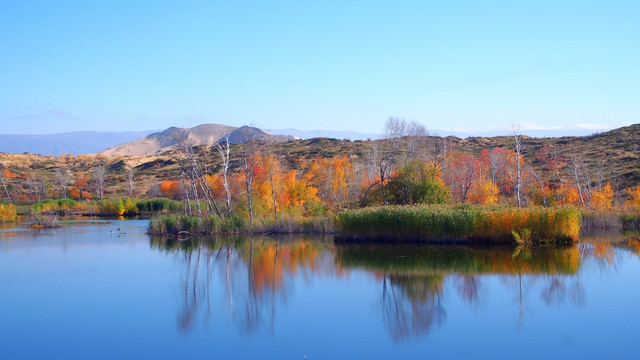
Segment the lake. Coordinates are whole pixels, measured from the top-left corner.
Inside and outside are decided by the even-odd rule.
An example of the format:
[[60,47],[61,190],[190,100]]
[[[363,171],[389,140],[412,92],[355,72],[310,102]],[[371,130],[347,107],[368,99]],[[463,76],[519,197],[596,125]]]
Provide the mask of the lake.
[[148,220],[100,221],[71,221],[56,229],[36,230],[6,227],[0,229],[0,347],[3,359],[98,359],[183,358],[294,359],[467,358],[565,359],[570,358],[636,358],[638,331],[640,327],[640,242],[636,235],[618,239],[595,238],[573,246],[511,247],[480,247],[417,245],[392,246],[376,245],[336,245],[331,238],[294,237],[223,238],[180,241],[146,235]]

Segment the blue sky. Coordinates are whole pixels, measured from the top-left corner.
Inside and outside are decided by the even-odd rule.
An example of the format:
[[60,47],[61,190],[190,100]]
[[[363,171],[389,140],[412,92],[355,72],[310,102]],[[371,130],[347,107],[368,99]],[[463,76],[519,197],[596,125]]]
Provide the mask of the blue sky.
[[640,122],[640,2],[636,1],[153,1],[20,1],[0,1],[0,133],[52,133],[80,130],[121,131],[161,129],[171,126],[189,127],[204,123],[221,123],[237,126],[248,124],[270,129],[289,128],[379,132],[388,116],[396,116],[420,122],[428,128],[461,130],[504,127],[517,122],[525,127],[611,127]]

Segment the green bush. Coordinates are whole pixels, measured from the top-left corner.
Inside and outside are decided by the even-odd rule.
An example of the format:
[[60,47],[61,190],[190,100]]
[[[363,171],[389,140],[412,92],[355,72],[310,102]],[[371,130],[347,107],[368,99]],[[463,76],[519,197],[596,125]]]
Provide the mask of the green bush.
[[184,231],[188,232],[192,234],[196,234],[201,232],[200,225],[201,223],[199,218],[195,216],[185,215],[181,215],[179,218],[179,228],[178,226],[179,231]]
[[69,199],[46,199],[37,203],[33,205],[33,212],[49,211],[53,211],[65,209],[71,209],[75,208],[78,204],[77,200]]
[[233,214],[224,220],[222,224],[222,231],[229,233],[238,233],[246,231],[246,223],[245,219],[237,214]]
[[123,216],[125,209],[122,199],[115,200],[113,199],[104,199],[97,202],[98,212],[99,215],[112,216]]

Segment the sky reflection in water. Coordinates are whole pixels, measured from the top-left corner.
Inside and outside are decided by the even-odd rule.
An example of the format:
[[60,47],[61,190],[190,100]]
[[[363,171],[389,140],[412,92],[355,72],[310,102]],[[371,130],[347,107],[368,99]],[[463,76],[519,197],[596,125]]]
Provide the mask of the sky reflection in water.
[[470,357],[567,358],[631,357],[636,354],[634,345],[640,314],[636,307],[640,297],[636,284],[640,271],[640,243],[636,237],[618,238],[616,244],[602,238],[576,246],[519,248],[505,247],[335,245],[331,239],[291,238],[234,238],[179,241],[146,236],[147,221],[115,221],[99,223],[73,223],[59,229],[38,232],[5,230],[0,237],[0,347],[12,358],[180,358],[202,356],[228,358],[377,358],[440,355],[452,358]]

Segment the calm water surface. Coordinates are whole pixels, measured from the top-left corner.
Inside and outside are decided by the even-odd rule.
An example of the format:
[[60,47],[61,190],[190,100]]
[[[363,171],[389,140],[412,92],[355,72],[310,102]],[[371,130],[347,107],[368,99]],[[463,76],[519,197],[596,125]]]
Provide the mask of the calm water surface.
[[39,231],[5,228],[0,233],[0,359],[13,359],[254,358],[293,359],[466,358],[582,358],[638,358],[637,336],[640,329],[640,260],[640,241],[630,236],[615,243],[599,240],[570,247],[499,248],[428,246],[337,246],[331,239],[303,238],[243,238],[178,241],[146,236],[147,221],[72,222],[59,229]]

